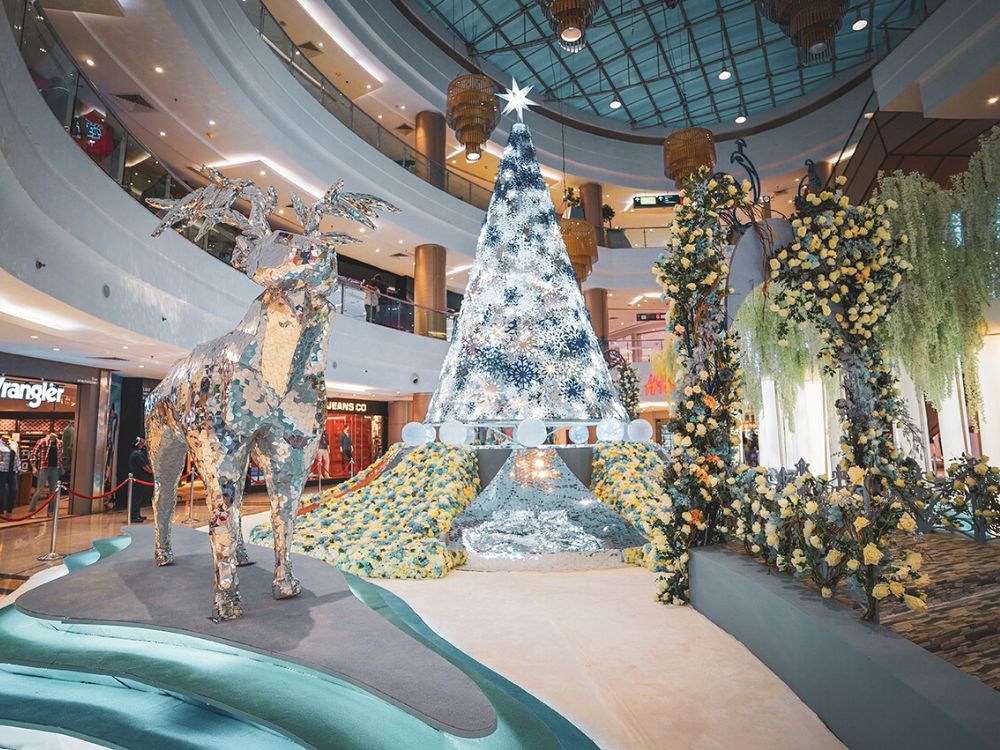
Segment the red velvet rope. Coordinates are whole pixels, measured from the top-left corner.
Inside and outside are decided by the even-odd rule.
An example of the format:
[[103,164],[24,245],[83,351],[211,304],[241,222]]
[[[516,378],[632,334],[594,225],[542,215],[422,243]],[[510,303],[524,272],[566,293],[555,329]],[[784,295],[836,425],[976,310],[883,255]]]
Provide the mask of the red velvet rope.
[[51,494],[36,510],[31,512],[26,515],[19,517],[11,517],[3,515],[0,515],[0,521],[7,522],[15,522],[29,519],[46,508],[51,501],[55,498],[58,491]]

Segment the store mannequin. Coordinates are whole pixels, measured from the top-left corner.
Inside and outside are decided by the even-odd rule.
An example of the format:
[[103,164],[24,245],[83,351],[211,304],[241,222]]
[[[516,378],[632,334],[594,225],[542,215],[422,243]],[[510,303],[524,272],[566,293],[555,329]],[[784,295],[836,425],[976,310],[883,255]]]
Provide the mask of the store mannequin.
[[[61,476],[63,465],[63,447],[62,442],[55,433],[49,433],[46,437],[38,441],[32,451],[31,456],[31,462],[36,471],[37,485],[29,507],[29,513],[34,512],[44,489],[46,498],[56,491]],[[54,500],[48,507],[50,516],[54,511]]]
[[20,468],[20,459],[18,453],[17,445],[11,441],[9,436],[3,434],[0,438],[0,512],[7,514],[12,512],[15,504],[17,493],[17,479]]

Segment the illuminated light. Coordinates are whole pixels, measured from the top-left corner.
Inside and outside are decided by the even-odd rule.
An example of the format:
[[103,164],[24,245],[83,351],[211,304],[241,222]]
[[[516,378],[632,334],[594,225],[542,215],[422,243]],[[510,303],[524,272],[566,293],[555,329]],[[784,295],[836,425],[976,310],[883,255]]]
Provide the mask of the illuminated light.
[[318,47],[322,48],[324,45],[324,43],[322,42],[318,42]]
[[50,329],[63,331],[76,330],[82,326],[75,321],[44,309],[20,304],[0,296],[0,313],[5,315],[34,323]]
[[266,171],[264,170],[260,170],[259,173],[260,176],[264,176],[266,175]]
[[166,135],[165,131],[159,131],[159,135],[162,137],[165,137]]
[[53,347],[52,351],[57,352],[61,351],[62,350],[58,347]]
[[380,248],[376,248],[375,251],[376,253],[380,253],[381,251],[381,249]]
[[154,69],[156,73],[160,74],[164,73],[164,69],[160,66],[155,66]]
[[560,34],[561,39],[566,42],[571,43],[579,41],[583,36],[583,31],[579,27],[573,26],[567,26]]
[[477,152],[473,152],[466,154],[466,162],[474,162],[479,161],[481,157],[481,153]]
[[284,209],[282,208],[283,209],[279,209],[278,212],[279,215],[283,215],[284,213]]
[[372,89],[372,85],[371,84],[367,84],[366,87],[366,89],[370,90]]
[[381,114],[380,113],[377,117],[379,120],[383,119],[383,115]]
[[988,99],[987,102],[990,105],[994,105],[1000,102],[1000,96],[993,96]]
[[364,233],[365,232],[365,228],[363,227],[362,226],[359,230],[360,233]]
[[719,80],[726,81],[732,77],[732,73],[724,66],[718,74]]
[[265,164],[269,170],[277,174],[286,180],[294,184],[315,197],[320,198],[325,192],[325,188],[318,187],[310,182],[300,174],[269,158],[260,154],[239,154],[226,159],[210,163],[206,165],[217,169],[223,169],[240,166],[255,162]]
[[621,108],[623,106],[621,101],[616,98],[611,101],[609,105],[612,110],[616,110]]
[[208,124],[211,126],[215,126],[217,121],[211,120],[210,119]]
[[747,121],[747,117],[743,115],[739,116],[735,118],[735,123],[738,124],[742,124],[746,122]]
[[399,244],[403,244],[404,242],[401,238],[398,242]]
[[[95,61],[92,58],[88,57],[84,59],[87,66],[93,67],[95,65]],[[42,49],[41,51],[43,52],[46,50]]]
[[29,338],[37,340],[40,337],[37,335],[33,334],[29,336],[31,337]]
[[326,380],[326,385],[328,389],[339,391],[363,393],[373,390],[370,386],[339,381]]
[[141,364],[137,366],[141,369],[144,369],[145,367],[145,365]]
[[851,28],[854,31],[860,31],[865,29],[868,25],[868,20],[860,15],[860,12],[856,16]]
[[327,36],[331,38],[344,52],[363,68],[374,79],[380,83],[385,83],[386,77],[382,72],[383,68],[361,48],[355,46],[342,30],[343,26],[325,0],[298,0],[298,3]]
[[875,113],[873,112],[867,112],[865,113],[864,114],[864,118],[869,120],[873,118]]
[[128,350],[129,348],[129,346],[127,345],[123,345],[122,348],[124,350]]

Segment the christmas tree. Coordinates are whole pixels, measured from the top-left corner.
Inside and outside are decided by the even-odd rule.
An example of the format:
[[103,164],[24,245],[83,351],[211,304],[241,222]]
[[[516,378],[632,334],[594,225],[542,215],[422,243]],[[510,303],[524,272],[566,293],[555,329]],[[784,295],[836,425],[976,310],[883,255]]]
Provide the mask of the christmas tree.
[[520,122],[513,126],[498,172],[490,205],[479,237],[476,254],[453,340],[426,417],[432,424],[454,419],[467,423],[513,424],[530,417],[552,422],[580,421],[593,422],[606,418],[627,419],[614,388],[565,247],[556,213],[538,164],[528,127]]

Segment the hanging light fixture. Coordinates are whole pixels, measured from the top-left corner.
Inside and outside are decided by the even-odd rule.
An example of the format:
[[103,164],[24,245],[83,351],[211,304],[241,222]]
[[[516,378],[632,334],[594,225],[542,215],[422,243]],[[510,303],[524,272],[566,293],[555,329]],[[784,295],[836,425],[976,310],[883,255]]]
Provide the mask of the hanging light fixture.
[[596,236],[593,225],[584,219],[572,218],[560,218],[560,225],[562,236],[574,271],[580,284],[586,280],[598,255]]
[[575,53],[581,50],[585,43],[584,37],[587,28],[591,23],[597,4],[597,0],[538,0],[551,28],[559,37],[560,46],[566,51]]
[[670,134],[664,141],[664,174],[678,184],[697,172],[701,166],[706,166],[710,170],[716,165],[714,138],[709,129],[695,127],[678,130]]
[[449,85],[446,102],[446,119],[449,126],[455,131],[456,139],[466,148],[466,161],[475,162],[481,158],[482,148],[499,121],[500,113],[495,84],[489,77],[478,74],[467,74],[456,77]]
[[849,5],[848,0],[758,0],[761,12],[767,19],[778,25],[791,40],[795,46],[807,53],[814,62],[829,58],[836,33],[841,27]]

